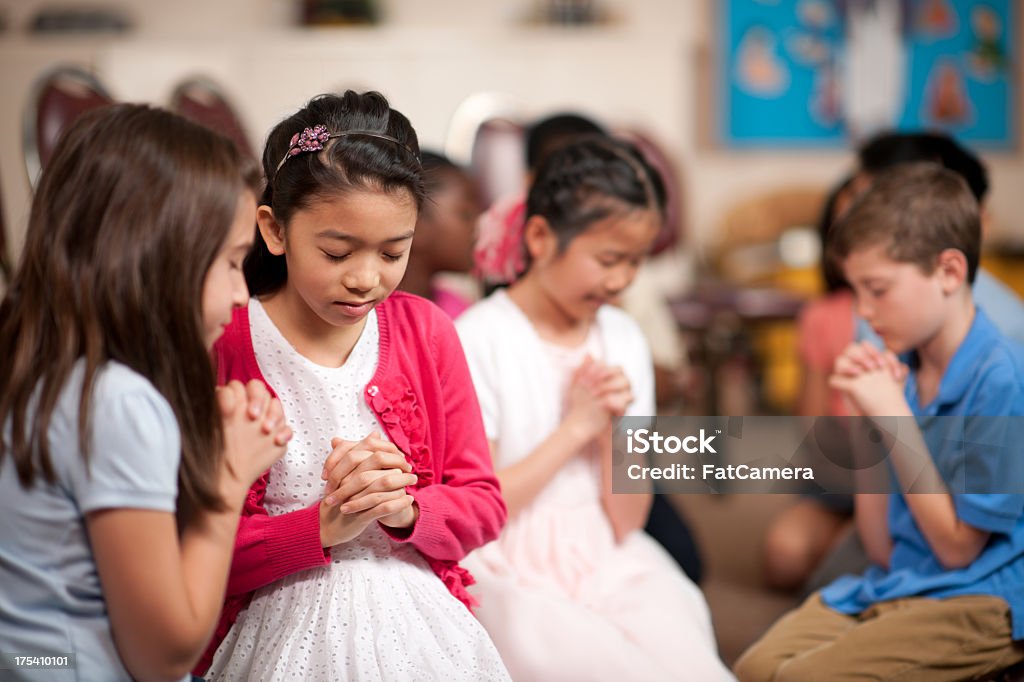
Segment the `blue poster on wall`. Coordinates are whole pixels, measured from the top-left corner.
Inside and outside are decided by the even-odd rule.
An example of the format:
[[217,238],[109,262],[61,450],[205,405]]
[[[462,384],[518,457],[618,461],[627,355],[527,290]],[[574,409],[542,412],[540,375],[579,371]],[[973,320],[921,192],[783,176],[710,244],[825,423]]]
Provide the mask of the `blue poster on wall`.
[[1018,21],[1013,0],[723,0],[720,8],[721,140],[730,147],[839,147],[883,129],[941,129],[976,147],[1003,149],[1017,146],[1015,65]]

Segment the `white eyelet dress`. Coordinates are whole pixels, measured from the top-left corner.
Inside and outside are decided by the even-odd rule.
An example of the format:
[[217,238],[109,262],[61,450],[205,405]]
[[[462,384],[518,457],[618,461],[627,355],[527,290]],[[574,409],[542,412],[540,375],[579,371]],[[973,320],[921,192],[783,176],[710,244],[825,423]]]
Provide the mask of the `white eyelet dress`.
[[[357,539],[331,549],[332,562],[326,566],[299,572],[258,590],[217,651],[206,680],[294,681],[381,680],[508,680],[508,674],[490,638],[468,609],[455,598],[411,545],[394,542],[373,522]],[[278,394],[295,433],[285,456],[273,466],[264,501],[270,516],[304,508],[321,498],[323,483],[320,474],[334,436],[357,441],[376,429],[384,433],[362,396],[375,371],[380,350],[376,312],[369,313],[365,328],[344,366],[330,369],[312,363],[293,348],[274,325],[259,302],[253,299],[249,305],[253,344],[260,369]]]

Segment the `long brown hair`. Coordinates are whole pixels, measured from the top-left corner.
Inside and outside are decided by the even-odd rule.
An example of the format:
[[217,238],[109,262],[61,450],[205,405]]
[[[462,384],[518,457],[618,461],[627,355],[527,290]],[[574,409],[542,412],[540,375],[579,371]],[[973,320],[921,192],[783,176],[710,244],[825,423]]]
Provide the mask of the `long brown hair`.
[[211,358],[204,342],[201,302],[205,276],[227,236],[244,188],[256,189],[256,178],[229,140],[171,113],[142,105],[123,104],[87,113],[67,131],[43,174],[32,206],[23,254],[0,311],[0,425],[9,421],[10,444],[0,441],[0,458],[12,456],[21,485],[31,487],[38,475],[51,484],[55,479],[47,433],[58,398],[77,362],[84,361],[84,380],[79,404],[78,447],[88,462],[91,437],[91,392],[97,372],[108,361],[120,362],[148,379],[173,407],[181,433],[181,461],[178,480],[178,528],[191,522],[199,510],[223,507],[217,489],[223,434],[216,403]]

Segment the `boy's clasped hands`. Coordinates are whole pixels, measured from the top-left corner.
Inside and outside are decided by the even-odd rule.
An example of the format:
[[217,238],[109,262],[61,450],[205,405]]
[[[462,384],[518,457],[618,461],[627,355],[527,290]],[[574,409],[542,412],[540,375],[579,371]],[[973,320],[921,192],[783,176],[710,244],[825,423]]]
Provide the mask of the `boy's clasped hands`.
[[829,383],[832,388],[841,391],[859,414],[871,417],[904,415],[908,410],[904,393],[904,385],[908,375],[908,369],[891,350],[881,350],[867,341],[850,343],[837,359]]

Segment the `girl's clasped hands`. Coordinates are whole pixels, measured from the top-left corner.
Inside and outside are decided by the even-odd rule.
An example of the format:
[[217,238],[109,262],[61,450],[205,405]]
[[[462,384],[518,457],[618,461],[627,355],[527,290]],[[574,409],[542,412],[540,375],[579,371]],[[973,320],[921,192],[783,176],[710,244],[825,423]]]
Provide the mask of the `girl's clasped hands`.
[[292,431],[286,422],[281,402],[272,396],[262,382],[253,380],[244,385],[236,380],[215,389],[224,430],[225,455],[222,474],[225,478],[224,485],[237,486],[244,490],[285,453],[285,446],[292,436]]
[[324,496],[320,509],[322,545],[326,547],[350,541],[362,533],[373,520],[394,529],[410,529],[418,517],[418,510],[407,488],[416,484],[417,478],[404,454],[391,442],[383,438],[378,431],[374,431],[357,443],[336,437],[331,441],[332,451],[325,462],[321,477],[325,481]]
[[[395,445],[375,431],[358,442],[336,438],[331,441],[332,450],[324,465],[322,478],[325,482],[324,499],[321,505],[321,542],[326,547],[350,541],[359,535],[373,520],[395,529],[411,528],[418,516],[413,497],[405,490],[417,482],[410,463]],[[271,396],[263,384],[254,380],[245,385],[235,380],[217,389],[218,400],[225,429],[226,455],[226,473],[242,484],[269,468],[282,452],[282,447],[293,437],[279,401]]]
[[566,420],[590,438],[596,437],[611,426],[611,418],[621,417],[634,399],[630,383],[621,367],[612,367],[588,355],[572,376],[567,398]]

